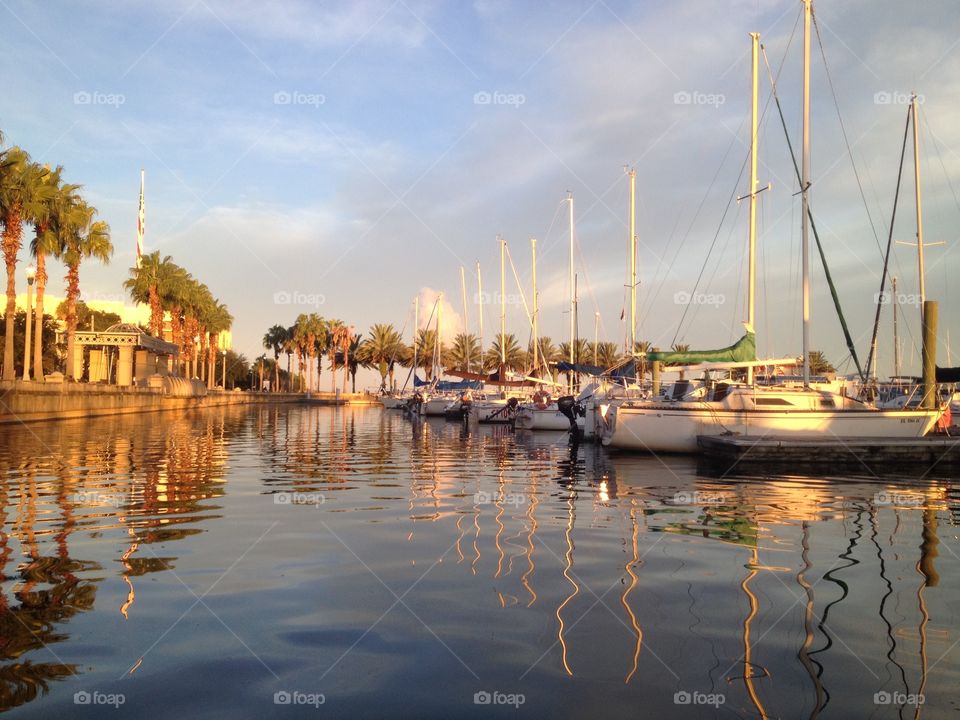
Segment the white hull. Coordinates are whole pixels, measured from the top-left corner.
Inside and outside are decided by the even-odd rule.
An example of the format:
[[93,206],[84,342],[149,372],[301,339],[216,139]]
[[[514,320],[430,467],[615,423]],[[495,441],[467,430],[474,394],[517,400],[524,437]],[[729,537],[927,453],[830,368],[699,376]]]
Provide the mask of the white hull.
[[[569,419],[557,409],[556,403],[552,403],[545,410],[532,406],[524,406],[519,409],[515,419],[515,427],[520,429],[535,430],[570,430],[570,424]],[[576,420],[579,431],[584,429],[584,417],[577,417]]]
[[470,410],[471,418],[476,420],[481,423],[510,423],[513,419],[513,415],[506,410],[507,400],[495,400],[493,401],[477,401],[473,402]]
[[389,410],[396,409],[401,409],[406,403],[407,398],[395,396],[382,396],[380,400],[384,408]]
[[428,416],[444,416],[446,410],[454,401],[448,397],[437,397],[424,401],[422,408],[422,414]]
[[940,411],[848,409],[822,410],[795,410],[791,411],[726,409],[711,407],[714,403],[690,403],[688,408],[649,404],[612,406],[604,419],[599,421],[603,445],[619,448],[653,452],[695,453],[699,451],[697,435],[718,435],[731,432],[747,436],[850,438],[915,438],[924,436],[934,426]]

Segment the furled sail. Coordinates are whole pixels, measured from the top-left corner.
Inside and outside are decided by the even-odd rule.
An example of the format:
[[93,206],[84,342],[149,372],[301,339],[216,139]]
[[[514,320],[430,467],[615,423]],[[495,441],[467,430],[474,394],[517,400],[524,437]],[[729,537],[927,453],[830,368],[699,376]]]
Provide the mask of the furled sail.
[[722,349],[679,352],[674,351],[648,352],[646,356],[647,361],[657,361],[677,365],[684,365],[708,362],[722,362],[726,363],[755,361],[757,359],[755,333],[749,331],[734,344]]

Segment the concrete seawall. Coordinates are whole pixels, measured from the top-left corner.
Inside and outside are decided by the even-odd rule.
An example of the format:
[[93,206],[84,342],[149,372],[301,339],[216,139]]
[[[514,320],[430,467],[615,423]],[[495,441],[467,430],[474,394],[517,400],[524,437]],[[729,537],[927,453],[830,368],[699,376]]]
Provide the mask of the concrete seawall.
[[23,383],[7,381],[0,383],[0,424],[55,420],[171,410],[199,409],[207,407],[261,403],[364,404],[377,402],[374,397],[360,393],[336,396],[332,393],[324,394],[237,392],[210,391],[203,397],[179,397],[168,394],[158,388],[105,386],[74,383],[54,384]]

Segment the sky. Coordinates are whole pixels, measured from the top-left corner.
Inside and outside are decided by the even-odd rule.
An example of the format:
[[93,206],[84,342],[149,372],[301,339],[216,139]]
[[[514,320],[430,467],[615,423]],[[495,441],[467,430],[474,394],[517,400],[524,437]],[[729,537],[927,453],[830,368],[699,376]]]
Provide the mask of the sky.
[[[111,227],[116,252],[109,266],[83,265],[80,284],[89,295],[115,296],[134,261],[140,168],[146,171],[146,250],[168,254],[209,286],[234,314],[234,348],[255,358],[265,329],[307,311],[343,320],[363,332],[379,321],[412,333],[414,297],[421,296],[422,324],[442,291],[444,333],[478,329],[481,298],[486,345],[497,331],[500,273],[498,235],[506,239],[514,269],[506,267],[507,332],[529,339],[531,238],[537,238],[540,332],[559,343],[569,336],[567,192],[573,193],[579,335],[624,343],[628,313],[628,166],[637,171],[638,336],[664,349],[677,341],[699,348],[723,347],[742,335],[746,292],[747,202],[748,175],[751,31],[760,33],[769,67],[761,60],[759,156],[758,236],[757,339],[761,356],[790,357],[801,353],[800,196],[768,78],[773,74],[793,145],[799,149],[801,125],[801,3],[797,0],[528,2],[396,0],[325,3],[285,0],[265,4],[246,0],[44,3],[0,0],[0,42],[5,48],[2,132],[40,162],[62,165]],[[960,206],[960,6],[948,0],[905,5],[894,0],[821,0],[815,4],[811,102],[811,207],[859,354],[865,359],[875,314],[910,93],[918,93],[927,298],[940,301],[940,364],[947,364],[948,337],[960,338],[950,279],[957,273]],[[917,249],[897,244],[890,269],[898,278],[904,370],[920,370]],[[817,255],[811,252],[811,343],[845,372],[853,371]],[[892,237],[903,243],[916,242],[916,220],[911,142]],[[881,306],[880,372],[893,372],[892,305]],[[50,292],[62,293],[61,271],[53,270]],[[459,267],[466,268],[465,309]]]

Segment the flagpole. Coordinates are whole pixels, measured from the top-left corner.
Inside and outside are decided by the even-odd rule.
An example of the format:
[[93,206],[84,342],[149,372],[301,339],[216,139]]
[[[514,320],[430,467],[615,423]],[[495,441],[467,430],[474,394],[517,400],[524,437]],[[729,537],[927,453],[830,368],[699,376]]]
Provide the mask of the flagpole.
[[145,225],[144,191],[145,179],[145,170],[141,168],[139,203],[137,231],[136,260],[136,266],[138,270],[141,266],[143,251],[143,240]]

